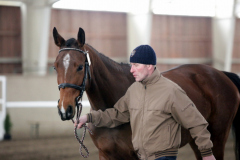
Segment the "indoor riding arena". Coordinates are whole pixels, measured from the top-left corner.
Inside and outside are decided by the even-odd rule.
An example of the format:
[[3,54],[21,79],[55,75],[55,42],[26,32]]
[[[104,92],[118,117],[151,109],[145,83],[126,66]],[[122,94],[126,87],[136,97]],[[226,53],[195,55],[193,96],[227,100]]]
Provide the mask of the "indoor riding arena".
[[[221,71],[232,72],[240,76],[240,0],[234,0],[176,0],[61,0],[0,0],[0,160],[76,160],[80,159],[93,160],[105,160],[108,154],[117,155],[126,154],[121,150],[115,147],[124,142],[116,140],[112,133],[118,130],[114,129],[100,128],[97,137],[95,133],[91,138],[89,129],[82,128],[76,131],[72,120],[63,116],[63,99],[69,98],[75,109],[67,110],[77,117],[77,108],[82,106],[81,116],[89,113],[95,107],[94,103],[102,104],[103,99],[108,102],[111,96],[99,98],[90,95],[90,90],[98,96],[112,89],[95,90],[88,85],[90,80],[101,79],[108,82],[108,78],[100,71],[98,76],[93,74],[99,60],[92,57],[90,51],[71,48],[75,52],[86,56],[85,66],[79,69],[82,77],[80,84],[75,84],[74,76],[64,72],[60,73],[57,67],[62,52],[60,42],[68,43],[68,39],[75,38],[79,45],[87,46],[106,60],[102,62],[111,64],[104,67],[112,70],[117,69],[108,66],[117,65],[126,65],[130,63],[129,58],[133,49],[142,44],[149,44],[156,53],[157,62],[156,66],[161,73],[186,64],[201,64],[212,67]],[[240,153],[240,135],[239,128],[232,130],[232,123],[240,125],[239,111],[240,113],[239,103],[236,103],[236,109],[224,114],[220,119],[230,119],[226,129],[219,131],[212,129],[219,127],[225,123],[213,121],[220,114],[213,109],[203,108],[206,106],[196,106],[210,111],[206,119],[210,124],[208,128],[213,138],[219,135],[226,135],[224,139],[219,137],[218,142],[214,141],[213,146],[216,147],[222,145],[223,150],[218,152],[224,152],[223,160],[239,160],[235,155],[235,148],[238,148],[238,157]],[[193,148],[188,144],[180,148],[177,160],[196,160]],[[113,83],[121,89],[123,83],[122,79]],[[235,92],[239,95],[238,88],[225,76],[231,86],[235,87]],[[100,134],[102,130],[110,131],[107,138]],[[114,140],[114,145],[110,147],[106,145]],[[61,86],[62,83],[71,83],[70,86]],[[122,159],[130,160],[132,158],[112,158],[118,160]],[[63,62],[66,70],[70,64]],[[107,146],[111,149],[106,152],[103,148]],[[213,152],[216,156],[219,154],[213,147]],[[126,136],[131,137],[127,132],[122,131]],[[108,87],[108,83],[103,83],[103,87]],[[214,93],[216,97],[225,95]],[[224,90],[226,86],[217,86]],[[97,143],[94,138],[102,140]],[[65,79],[60,76],[65,73]],[[210,91],[216,86],[209,87]],[[63,90],[69,91],[64,95]],[[67,82],[67,75],[71,82]],[[76,139],[77,134],[81,142]],[[207,96],[204,93],[198,96]],[[211,99],[209,104],[214,105]],[[216,106],[221,109],[221,104]],[[83,142],[83,148],[79,148]],[[110,75],[116,76],[115,72]],[[227,100],[226,104],[232,100]],[[125,148],[126,152],[131,152]]]

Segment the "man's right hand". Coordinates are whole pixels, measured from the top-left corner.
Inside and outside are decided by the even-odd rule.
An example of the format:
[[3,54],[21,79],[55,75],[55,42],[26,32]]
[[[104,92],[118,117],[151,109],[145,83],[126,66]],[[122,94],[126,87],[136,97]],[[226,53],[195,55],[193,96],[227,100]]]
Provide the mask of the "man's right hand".
[[82,127],[87,121],[87,115],[84,115],[80,117],[79,120],[79,124],[77,125],[77,121],[75,121],[74,126],[76,127],[77,126],[77,129],[83,128]]

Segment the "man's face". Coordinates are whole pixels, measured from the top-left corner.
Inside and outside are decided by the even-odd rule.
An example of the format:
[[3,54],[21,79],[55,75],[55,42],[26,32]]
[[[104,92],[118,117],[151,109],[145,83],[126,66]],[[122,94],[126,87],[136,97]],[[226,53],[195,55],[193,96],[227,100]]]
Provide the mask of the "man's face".
[[141,81],[146,78],[149,74],[149,69],[148,71],[147,65],[136,63],[131,63],[131,67],[130,71],[133,75],[136,81]]

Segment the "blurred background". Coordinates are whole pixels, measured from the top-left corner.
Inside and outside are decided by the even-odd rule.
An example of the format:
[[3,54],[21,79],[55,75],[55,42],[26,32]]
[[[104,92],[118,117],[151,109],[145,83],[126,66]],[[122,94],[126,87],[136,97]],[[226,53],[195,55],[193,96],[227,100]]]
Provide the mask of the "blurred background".
[[[182,64],[197,63],[210,65],[218,69],[240,74],[240,18],[240,1],[236,0],[113,0],[7,0],[0,1],[0,124],[0,159],[83,159],[78,152],[78,143],[75,139],[73,132],[74,128],[71,121],[61,121],[57,111],[57,101],[59,97],[56,74],[52,66],[58,53],[58,48],[54,43],[52,35],[53,27],[56,27],[58,31],[65,39],[76,38],[79,27],[85,29],[86,42],[105,55],[118,62],[128,63],[129,55],[134,48],[142,44],[150,44],[157,54],[157,66],[161,72]],[[92,155],[89,159],[98,159],[96,150],[87,133],[86,142]],[[10,122],[11,141],[4,141],[4,135],[5,131],[4,124],[7,118]],[[181,152],[179,159],[194,159],[191,149],[185,148],[190,153]],[[83,115],[91,109],[86,96],[84,93],[83,102]],[[231,137],[226,148],[228,152],[228,159],[233,159],[232,141]]]

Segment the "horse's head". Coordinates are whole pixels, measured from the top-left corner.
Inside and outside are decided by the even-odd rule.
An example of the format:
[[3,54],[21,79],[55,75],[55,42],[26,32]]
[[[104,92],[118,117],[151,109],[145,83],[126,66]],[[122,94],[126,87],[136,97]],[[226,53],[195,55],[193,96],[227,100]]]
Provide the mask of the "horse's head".
[[54,63],[54,67],[57,73],[57,79],[59,87],[60,93],[60,98],[58,102],[58,111],[60,116],[62,120],[69,120],[73,118],[75,114],[75,107],[82,95],[85,89],[86,79],[88,75],[89,71],[89,64],[88,53],[84,50],[85,38],[85,34],[83,29],[79,28],[78,36],[77,40],[73,38],[66,40],[58,33],[56,28],[53,28],[53,34],[54,40],[56,45],[60,48],[59,53]]

